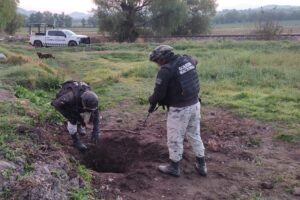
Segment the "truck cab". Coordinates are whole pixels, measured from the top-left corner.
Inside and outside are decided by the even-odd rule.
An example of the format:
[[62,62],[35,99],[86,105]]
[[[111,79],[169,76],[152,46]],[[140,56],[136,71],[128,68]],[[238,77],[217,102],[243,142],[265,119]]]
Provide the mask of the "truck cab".
[[38,31],[34,33],[30,25],[30,44],[36,47],[49,47],[70,46],[76,46],[82,44],[90,44],[90,39],[88,36],[84,35],[78,35],[70,30],[64,29],[54,29],[54,28],[47,30],[46,28],[50,26],[48,26],[44,24],[40,24],[36,27],[38,27]]

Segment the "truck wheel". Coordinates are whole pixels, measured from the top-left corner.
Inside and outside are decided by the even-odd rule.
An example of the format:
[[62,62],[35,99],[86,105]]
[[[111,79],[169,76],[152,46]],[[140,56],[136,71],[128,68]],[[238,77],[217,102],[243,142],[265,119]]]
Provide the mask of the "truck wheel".
[[43,46],[41,41],[35,41],[34,43],[34,47],[38,48],[43,47]]
[[69,46],[73,47],[78,45],[77,44],[75,41],[70,41],[68,45]]

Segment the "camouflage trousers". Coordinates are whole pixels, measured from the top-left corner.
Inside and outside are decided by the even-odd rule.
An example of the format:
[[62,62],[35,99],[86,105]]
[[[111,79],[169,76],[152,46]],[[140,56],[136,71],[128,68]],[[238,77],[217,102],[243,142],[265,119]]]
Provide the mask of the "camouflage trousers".
[[177,162],[182,159],[183,151],[183,144],[185,136],[186,136],[189,143],[191,144],[193,151],[197,157],[203,157],[205,149],[200,135],[200,106],[201,108],[200,102],[191,106],[181,108],[177,107],[170,107],[168,114],[167,123],[167,141],[169,152],[169,157],[172,161]]
[[[71,136],[72,135],[73,135],[79,131],[82,132],[86,132],[86,130],[85,126],[84,126],[78,122],[75,124],[73,124],[69,121],[68,120],[67,129]],[[83,113],[80,114],[80,115],[82,118],[85,124],[88,124],[91,116],[91,113],[87,112]],[[78,130],[79,129],[81,130]]]

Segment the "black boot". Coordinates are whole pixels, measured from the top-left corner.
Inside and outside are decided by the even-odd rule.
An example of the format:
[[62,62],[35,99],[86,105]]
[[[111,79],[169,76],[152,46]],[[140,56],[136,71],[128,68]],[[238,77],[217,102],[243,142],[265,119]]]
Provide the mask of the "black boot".
[[196,169],[201,176],[206,176],[207,174],[207,169],[205,161],[205,157],[204,156],[202,157],[196,157],[197,162],[196,163]]
[[170,164],[164,165],[160,165],[158,166],[158,170],[163,173],[167,174],[177,177],[181,176],[180,175],[180,173],[179,162],[175,162],[171,161]]
[[72,135],[71,135],[73,140],[73,144],[78,150],[83,151],[87,150],[87,147],[83,144],[81,142],[79,138],[77,133],[76,133]]

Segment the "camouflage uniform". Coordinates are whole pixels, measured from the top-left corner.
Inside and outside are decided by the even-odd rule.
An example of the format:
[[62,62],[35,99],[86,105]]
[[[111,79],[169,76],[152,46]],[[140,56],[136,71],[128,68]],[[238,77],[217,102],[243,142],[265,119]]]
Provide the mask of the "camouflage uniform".
[[157,75],[156,82],[153,94],[149,98],[150,106],[148,110],[149,113],[154,112],[157,104],[169,107],[167,123],[167,135],[169,155],[171,162],[167,165],[159,165],[158,169],[163,173],[178,177],[180,174],[179,162],[182,158],[183,150],[183,145],[185,134],[187,134],[187,138],[191,145],[195,154],[196,160],[196,169],[201,176],[206,176],[207,172],[204,155],[204,146],[200,136],[200,104],[198,96],[200,89],[200,84],[196,68],[198,61],[187,55],[176,55],[172,52],[173,48],[167,45],[160,45],[153,50],[149,57],[150,61],[154,62],[160,66],[160,69]]
[[80,150],[85,150],[88,148],[83,144],[81,142],[79,136],[80,135],[82,136],[86,134],[86,124],[89,124],[89,122],[93,122],[93,129],[91,138],[92,142],[97,144],[99,139],[100,130],[99,129],[99,119],[98,98],[96,94],[92,92],[90,86],[84,82],[80,82],[71,80],[66,82],[62,84],[62,87],[51,104],[58,111],[68,120],[67,129],[71,136],[73,140],[74,145]]
[[172,161],[177,162],[182,159],[183,149],[183,142],[186,133],[188,140],[192,147],[194,152],[197,157],[204,157],[204,146],[200,136],[200,117],[201,119],[200,112],[200,104],[199,102],[193,105],[181,108],[177,107],[170,107],[168,114],[167,125],[167,136],[168,142],[169,156]]

